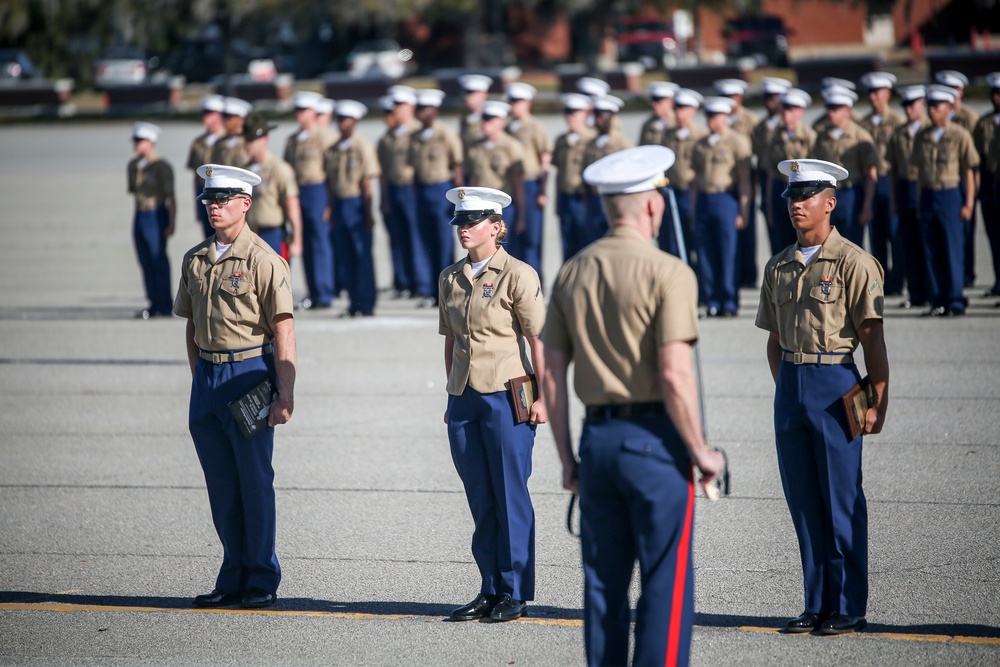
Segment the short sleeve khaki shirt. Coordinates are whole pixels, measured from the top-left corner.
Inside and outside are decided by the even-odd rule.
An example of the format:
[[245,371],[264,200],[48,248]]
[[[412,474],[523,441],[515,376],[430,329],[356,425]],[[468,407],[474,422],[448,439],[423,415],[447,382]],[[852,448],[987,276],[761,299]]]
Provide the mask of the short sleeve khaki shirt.
[[878,158],[873,137],[856,122],[850,122],[838,136],[836,129],[832,127],[818,134],[810,157],[828,161],[842,166],[849,171],[848,177],[841,187],[849,187],[861,183],[871,168],[878,166]]
[[542,155],[552,152],[553,148],[552,143],[545,125],[539,120],[533,116],[528,116],[524,119],[512,120],[507,127],[507,132],[518,140],[524,148],[524,180],[533,180],[538,178],[541,174]]
[[589,129],[582,133],[567,132],[556,139],[552,162],[556,170],[556,192],[573,195],[580,194],[585,190],[582,175],[587,144],[595,137],[594,131]]
[[662,145],[663,135],[665,131],[676,126],[676,117],[672,114],[666,119],[661,118],[655,114],[651,114],[643,124],[640,131],[639,141],[639,145]]
[[944,128],[939,140],[935,140],[935,128],[930,124],[915,136],[911,161],[917,168],[920,187],[936,191],[958,187],[962,178],[967,170],[979,168],[979,156],[974,147],[970,133],[957,124],[949,122]]
[[545,345],[569,355],[575,365],[574,390],[587,406],[619,403],[662,401],[659,379],[658,351],[663,345],[674,342],[695,342],[697,338],[697,281],[693,271],[678,259],[659,250],[636,229],[615,225],[609,233],[564,263],[554,285],[542,338]]
[[873,113],[868,114],[861,122],[861,127],[869,133],[874,140],[878,161],[878,175],[882,177],[887,175],[890,168],[888,157],[888,145],[895,131],[901,126],[906,124],[906,119],[899,113],[890,109],[886,114],[878,116]]
[[[611,154],[634,146],[633,142],[620,130],[612,126],[610,132],[605,135],[595,134],[593,138],[585,148],[583,164],[584,168],[601,158]],[[618,119],[618,115],[613,118]]]
[[377,146],[377,154],[382,173],[387,183],[396,186],[413,184],[414,170],[409,161],[409,145],[414,132],[419,130],[419,124],[411,123],[407,125],[401,125],[388,130],[380,139]]
[[174,195],[174,176],[172,168],[168,162],[153,152],[149,158],[141,158],[137,156],[128,162],[128,192],[134,195],[137,211],[150,211],[164,207],[166,199]]
[[889,163],[889,168],[894,178],[901,180],[916,181],[918,177],[918,169],[911,159],[915,137],[922,128],[929,126],[929,122],[925,117],[919,123],[915,131],[911,129],[910,123],[906,123],[895,130],[887,148],[886,158]]
[[498,189],[508,193],[513,193],[513,177],[525,174],[525,149],[518,140],[506,133],[501,133],[495,141],[489,141],[485,137],[476,142],[469,148],[465,163],[465,168],[471,184],[477,186]]
[[246,225],[221,259],[216,256],[215,235],[210,237],[186,253],[182,262],[180,282],[173,309],[175,315],[193,320],[196,346],[202,350],[216,352],[248,349],[266,344],[274,338],[273,322],[276,316],[293,313],[291,280],[287,263]]
[[365,179],[376,178],[380,176],[379,164],[373,147],[366,139],[356,134],[347,139],[342,138],[327,150],[326,161],[327,183],[332,196],[345,199],[362,196],[362,183]]
[[[223,136],[222,133],[211,133],[206,131],[195,139],[190,146],[186,167],[193,171],[202,165],[210,163],[213,149],[216,142]],[[195,173],[195,189],[196,193],[200,193],[203,189],[205,180]]]
[[800,123],[795,131],[789,132],[783,123],[780,123],[773,133],[765,162],[765,168],[774,176],[780,179],[785,179],[778,169],[778,164],[785,160],[810,156],[818,136],[814,130]]
[[334,143],[331,135],[320,128],[314,128],[307,131],[301,130],[291,135],[287,140],[283,159],[293,167],[297,182],[301,186],[315,185],[325,182],[324,161],[326,150]]
[[462,143],[457,133],[435,120],[429,128],[422,128],[415,131],[410,140],[409,153],[409,161],[414,169],[414,179],[418,184],[431,185],[453,181],[455,170],[463,165],[463,150]]
[[727,128],[713,145],[710,134],[697,142],[692,153],[692,167],[696,175],[696,185],[699,191],[716,194],[730,191],[738,186],[738,169],[743,168],[749,169],[752,157],[749,139],[731,128]]
[[282,226],[287,218],[287,200],[300,196],[293,169],[285,161],[268,152],[264,160],[258,165],[251,165],[250,170],[258,174],[262,179],[261,183],[253,187],[252,205],[247,214],[247,220],[254,231]]
[[245,168],[250,163],[250,157],[246,147],[245,139],[241,136],[226,136],[216,141],[212,149],[211,158],[211,163]]
[[692,156],[696,143],[709,134],[707,129],[699,125],[688,128],[679,127],[668,130],[664,133],[663,144],[674,152],[675,158],[674,163],[667,172],[667,176],[673,189],[689,190],[696,175],[692,167]]
[[754,129],[761,120],[758,116],[741,105],[732,115],[730,123],[731,128],[749,139]]
[[538,275],[529,265],[511,257],[501,246],[478,276],[474,278],[468,257],[445,269],[439,277],[439,334],[455,338],[452,363],[447,390],[451,395],[461,395],[467,386],[481,393],[504,392],[510,379],[532,373],[531,366],[522,338],[541,335],[545,319],[545,308]]
[[807,267],[798,244],[793,244],[769,260],[765,268],[756,322],[756,327],[778,334],[782,349],[791,352],[816,353],[852,353],[859,345],[857,329],[866,319],[882,319],[884,306],[884,271],[875,259],[861,248],[844,239],[834,227],[812,262]]

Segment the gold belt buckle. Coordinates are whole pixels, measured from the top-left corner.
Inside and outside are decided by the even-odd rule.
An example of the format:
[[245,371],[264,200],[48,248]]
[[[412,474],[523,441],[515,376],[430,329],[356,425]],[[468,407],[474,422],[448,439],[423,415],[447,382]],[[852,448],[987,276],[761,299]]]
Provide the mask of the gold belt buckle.
[[798,351],[793,353],[793,363],[796,365],[800,365],[804,363],[804,352]]

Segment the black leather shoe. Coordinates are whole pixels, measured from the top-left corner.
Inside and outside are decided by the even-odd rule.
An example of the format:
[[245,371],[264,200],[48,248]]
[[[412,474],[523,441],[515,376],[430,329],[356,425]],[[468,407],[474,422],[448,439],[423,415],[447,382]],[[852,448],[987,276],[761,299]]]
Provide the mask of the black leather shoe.
[[508,594],[504,594],[500,601],[494,606],[490,616],[490,621],[499,622],[515,620],[527,615],[527,607],[526,602],[522,601],[514,600]]
[[821,618],[818,614],[805,612],[803,614],[787,622],[784,629],[785,633],[800,633],[811,632],[815,630],[820,626]]
[[192,604],[197,607],[215,607],[233,604],[239,601],[241,597],[239,593],[228,593],[220,589],[214,589],[211,593],[199,595],[193,599]]
[[929,311],[923,314],[924,317],[942,317],[947,315],[947,308],[939,306],[933,308]]
[[821,623],[819,633],[825,635],[836,635],[865,630],[867,624],[865,617],[844,616],[839,614],[834,614]]
[[488,617],[496,604],[500,598],[496,595],[480,593],[474,600],[467,604],[452,611],[450,619],[454,621],[460,621],[477,620],[483,618]]
[[276,601],[276,595],[259,589],[249,589],[243,597],[241,603],[241,608],[263,608],[273,605]]

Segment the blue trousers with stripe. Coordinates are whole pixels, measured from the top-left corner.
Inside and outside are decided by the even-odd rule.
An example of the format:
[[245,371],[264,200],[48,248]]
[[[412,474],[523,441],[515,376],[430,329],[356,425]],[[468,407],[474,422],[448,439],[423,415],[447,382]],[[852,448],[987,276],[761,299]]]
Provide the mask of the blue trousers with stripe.
[[480,393],[467,386],[461,396],[448,396],[448,433],[453,460],[463,484],[475,524],[472,542],[472,552],[481,574],[481,592],[493,595],[509,594],[513,600],[533,600],[535,592],[535,517],[527,486],[531,472],[535,427],[526,423],[516,424],[508,392]]
[[864,230],[858,222],[856,203],[861,197],[861,185],[849,188],[841,188],[836,191],[837,204],[831,215],[831,224],[837,228],[842,237],[862,247]]
[[303,227],[303,266],[311,302],[326,306],[331,304],[335,295],[335,257],[331,240],[330,225],[322,218],[328,203],[328,190],[325,183],[317,184],[300,186],[299,192]]
[[606,215],[604,211],[601,196],[595,192],[588,195],[587,200],[587,210],[586,223],[581,236],[582,248],[604,236],[607,232],[609,227]]
[[[877,181],[873,202],[873,218],[869,224],[869,239],[871,247],[871,253],[885,270],[885,294],[894,295],[902,292],[905,275],[905,257],[899,233],[899,217],[892,213],[891,198],[891,184],[889,176],[880,176]],[[857,196],[858,213],[860,213],[860,205],[863,200],[863,192]]]
[[[427,282],[430,291],[426,294],[438,299],[438,278],[441,272],[454,262],[455,230],[450,224],[454,207],[444,196],[452,186],[450,181],[434,184],[419,184],[415,186],[417,198],[417,213],[420,237],[423,249],[426,253],[429,274],[418,279],[418,283]],[[422,262],[415,262],[415,266],[422,266]]]
[[921,190],[920,223],[927,265],[928,288],[932,307],[950,308],[964,311],[966,307],[964,292],[964,257],[965,227],[960,215],[962,197],[959,187],[935,191],[925,188]]
[[267,426],[249,441],[243,438],[227,404],[240,397],[268,376],[276,383],[273,355],[266,355],[234,363],[215,364],[199,358],[194,371],[189,409],[189,428],[205,477],[213,521],[223,547],[223,562],[216,581],[216,587],[230,593],[237,593],[253,588],[275,594],[282,576],[275,550],[276,519],[272,461],[274,429]]
[[171,292],[170,267],[166,249],[167,240],[164,234],[169,225],[169,214],[166,207],[149,211],[135,211],[133,228],[133,238],[143,277],[146,296],[149,302],[149,309],[152,314],[161,315],[171,315],[173,302]]
[[[690,190],[674,189],[674,193],[679,217],[681,231],[690,262],[693,266],[697,264],[696,250],[693,233],[695,225],[692,214],[693,202],[693,197]],[[680,241],[677,237],[669,204],[667,200],[657,241],[661,250],[680,258]]]
[[397,290],[415,291],[413,240],[410,235],[416,230],[416,203],[414,187],[412,184],[397,185],[389,184],[387,190],[390,207],[389,214],[384,217],[389,236],[391,260],[393,269],[393,287]]
[[996,295],[1000,295],[1000,186],[997,181],[997,175],[991,171],[984,169],[981,174],[980,188],[978,194],[984,224],[991,250],[992,265],[994,273],[994,283],[990,291]]
[[630,614],[628,591],[636,559],[640,562],[641,594],[637,604],[633,666],[688,665],[694,614],[694,588],[692,554],[694,522],[694,490],[690,458],[670,419],[666,415],[627,420],[586,420],[581,437],[579,479],[582,557],[584,572],[584,630],[587,664],[592,665],[628,665]]
[[902,250],[905,279],[909,300],[915,305],[924,305],[928,300],[928,289],[927,264],[919,218],[917,195],[917,182],[899,179],[896,183],[895,195],[899,222],[899,244]]
[[541,257],[543,222],[543,209],[536,203],[542,185],[540,179],[524,180],[523,184],[525,213],[524,217],[525,229],[523,233],[518,233],[513,229],[514,221],[507,222],[512,227],[510,237],[509,250],[511,255],[529,264],[541,276]]
[[868,596],[868,520],[866,500],[862,488],[862,436],[851,440],[841,396],[861,379],[855,365],[794,364],[782,361],[779,371],[774,402],[774,419],[779,470],[786,500],[798,540],[804,583],[804,612],[865,616]]
[[372,248],[372,231],[366,223],[363,198],[359,197],[344,198],[334,197],[331,204],[334,245],[338,264],[342,269],[342,280],[339,284],[347,291],[350,299],[349,312],[369,315],[373,313],[376,299],[376,289]]
[[557,192],[556,208],[560,221],[563,256],[563,261],[567,260],[585,246],[585,232],[587,221],[587,200],[584,194],[572,194]]
[[711,194],[698,193],[695,239],[698,256],[698,270],[701,287],[701,301],[709,308],[735,313],[738,309],[737,266],[736,246],[737,238],[735,219],[739,211],[739,201],[733,192]]

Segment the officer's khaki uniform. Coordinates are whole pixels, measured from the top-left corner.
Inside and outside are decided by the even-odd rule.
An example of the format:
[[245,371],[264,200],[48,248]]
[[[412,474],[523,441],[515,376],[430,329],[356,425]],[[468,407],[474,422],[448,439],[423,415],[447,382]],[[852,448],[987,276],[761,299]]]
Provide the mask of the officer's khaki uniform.
[[236,136],[225,136],[216,141],[212,148],[211,158],[210,163],[245,168],[250,161],[250,157],[246,147],[246,141],[242,135]]
[[513,178],[518,175],[524,176],[525,170],[525,149],[519,141],[506,133],[501,133],[495,142],[484,137],[470,145],[465,161],[465,168],[471,185],[497,189],[510,193],[514,190]]
[[797,244],[791,245],[770,260],[765,266],[756,326],[777,335],[784,355],[778,373],[774,404],[774,420],[779,467],[784,493],[798,537],[803,571],[806,613],[865,617],[868,594],[868,524],[861,470],[863,435],[851,440],[840,398],[861,379],[852,357],[860,342],[857,331],[866,320],[882,320],[884,304],[882,269],[870,255],[844,238],[834,227],[808,267]]
[[676,127],[676,118],[672,112],[669,117],[665,119],[661,118],[655,114],[651,114],[643,124],[641,128],[638,145],[662,145],[663,135],[666,130]]
[[253,203],[247,214],[247,221],[254,232],[282,227],[287,219],[287,200],[299,197],[299,190],[292,167],[284,161],[271,153],[267,153],[262,163],[250,165],[249,170],[261,176],[262,182],[253,188]]
[[223,561],[215,587],[233,595],[253,589],[274,595],[282,576],[275,551],[276,525],[272,461],[274,429],[265,425],[249,440],[239,430],[228,405],[267,378],[277,388],[272,346],[274,337],[273,322],[280,315],[292,315],[293,304],[288,264],[246,225],[222,257],[217,256],[214,235],[185,253],[173,314],[193,321],[195,345],[202,351],[194,369],[188,424],[205,476],[214,523],[223,546]]
[[133,238],[144,281],[145,292],[149,303],[149,313],[154,316],[169,315],[172,301],[169,259],[167,255],[165,233],[170,223],[167,200],[175,194],[174,174],[171,165],[154,151],[148,158],[134,157],[127,166],[128,192],[133,195],[135,203],[133,226]]
[[474,278],[468,257],[446,268],[439,277],[439,334],[454,337],[448,386],[448,434],[453,460],[461,477],[476,526],[471,548],[481,576],[481,593],[498,596],[505,594],[520,602],[535,599],[534,513],[527,487],[536,427],[516,421],[507,391],[511,380],[533,373],[522,337],[540,336],[545,320],[545,309],[538,276],[530,266],[510,256],[504,249],[499,247],[480,274]]

